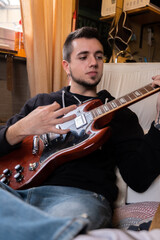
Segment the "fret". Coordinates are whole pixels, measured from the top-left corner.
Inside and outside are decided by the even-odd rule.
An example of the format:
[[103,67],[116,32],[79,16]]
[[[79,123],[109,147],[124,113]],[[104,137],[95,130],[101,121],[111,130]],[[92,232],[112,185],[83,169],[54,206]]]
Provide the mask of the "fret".
[[123,97],[122,96],[119,100],[121,104],[123,104],[127,102],[125,98]]
[[147,88],[145,86],[144,90],[145,88],[146,92],[149,92]]
[[91,112],[93,116],[93,118],[97,117],[95,110],[94,108],[92,111],[91,109]]
[[133,94],[135,98],[137,98],[136,94],[133,92],[131,93]]
[[109,108],[109,110],[112,110],[113,109],[113,105],[112,107],[111,102],[108,102],[107,105]]
[[105,105],[101,105],[101,106],[91,110],[91,112],[93,116],[93,118],[98,117],[96,116],[102,115],[106,112],[107,112],[112,109],[109,109],[109,107]]
[[120,98],[119,97],[119,101],[122,103],[120,104],[124,104],[132,100],[127,94],[126,96],[124,96]]
[[104,111],[107,112],[110,110],[108,106],[107,105],[106,103],[104,106],[103,104]]
[[135,96],[138,97],[142,95],[137,89],[136,91],[134,91]]
[[147,85],[146,87],[145,85],[145,89],[149,92],[155,89],[150,85]]
[[97,109],[96,107],[94,110],[94,112],[96,117],[99,116]]
[[131,93],[127,95],[129,96],[128,97],[132,100],[133,100],[137,97],[132,93]]
[[117,106],[116,102],[115,101],[111,101],[110,104],[112,107],[112,108],[116,108]]
[[103,105],[102,104],[99,108],[101,109],[102,113],[103,113],[107,112],[105,111]]
[[103,113],[102,111],[99,106],[96,110],[98,115],[104,114]]
[[126,101],[129,102],[133,99],[129,96],[129,94],[124,97],[129,99]]
[[147,90],[144,88],[140,88],[139,90],[142,94],[143,95],[147,93]]
[[154,93],[159,91],[160,89],[160,87],[156,88],[153,88],[150,83],[149,85],[146,86],[142,88],[136,90],[128,94],[117,99],[111,100],[113,101],[107,102],[107,103],[96,108],[91,110],[91,112],[93,116],[93,118],[97,118],[97,117],[105,114],[106,113],[114,111],[117,109],[122,108],[125,106],[131,105],[130,104],[140,100]]
[[121,102],[117,99],[113,100],[116,102],[117,106],[121,106]]
[[130,102],[132,99],[128,96],[130,95],[127,95],[123,97],[126,99],[126,102]]

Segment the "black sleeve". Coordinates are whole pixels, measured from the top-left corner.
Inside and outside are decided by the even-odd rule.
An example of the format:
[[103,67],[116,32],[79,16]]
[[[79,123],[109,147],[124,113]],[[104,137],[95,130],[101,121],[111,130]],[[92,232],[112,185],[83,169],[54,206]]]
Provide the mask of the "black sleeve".
[[112,128],[113,132],[112,137],[114,151],[113,151],[116,162],[122,176],[125,182],[134,190],[138,192],[142,192],[146,190],[150,185],[155,178],[159,175],[160,171],[160,131],[158,130],[152,125],[148,133],[149,134],[144,135],[142,129],[139,124],[137,116],[133,112],[128,109],[125,109],[118,112],[115,117],[111,123]]
[[19,145],[19,144],[12,146],[7,142],[6,137],[6,132],[9,126],[13,125],[15,123],[26,116],[35,109],[39,106],[43,106],[51,104],[55,101],[59,102],[61,105],[61,100],[60,102],[61,97],[61,93],[59,90],[59,95],[55,93],[48,94],[46,93],[39,94],[32,98],[27,101],[18,114],[16,114],[8,120],[5,126],[1,126],[0,129],[0,156],[1,156],[8,153],[12,150],[20,146]]
[[20,112],[21,113],[16,114],[7,121],[6,125],[2,126],[0,126],[0,156],[4,156],[3,155],[8,153],[19,146],[19,144],[14,145],[12,146],[7,142],[6,137],[6,132],[9,126],[13,125],[15,123],[27,115],[36,108],[36,104],[38,97],[38,96],[35,97],[27,101],[25,105],[22,108]]

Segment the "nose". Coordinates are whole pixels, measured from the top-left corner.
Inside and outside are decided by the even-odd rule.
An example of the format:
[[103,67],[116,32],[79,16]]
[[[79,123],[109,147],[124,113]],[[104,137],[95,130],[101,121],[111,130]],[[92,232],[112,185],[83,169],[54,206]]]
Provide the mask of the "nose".
[[93,55],[91,55],[89,61],[90,59],[89,66],[92,67],[97,67],[98,66],[96,57]]

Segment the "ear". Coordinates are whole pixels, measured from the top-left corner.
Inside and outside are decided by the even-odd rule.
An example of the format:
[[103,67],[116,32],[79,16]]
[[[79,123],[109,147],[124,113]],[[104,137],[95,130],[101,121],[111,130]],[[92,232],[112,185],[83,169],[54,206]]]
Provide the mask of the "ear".
[[65,60],[63,60],[62,63],[63,68],[67,74],[67,75],[70,74],[69,65],[69,63]]

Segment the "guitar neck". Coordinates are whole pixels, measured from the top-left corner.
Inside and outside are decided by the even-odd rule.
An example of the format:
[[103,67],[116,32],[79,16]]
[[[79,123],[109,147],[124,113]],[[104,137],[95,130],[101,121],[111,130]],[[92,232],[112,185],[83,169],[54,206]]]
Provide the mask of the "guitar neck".
[[160,87],[157,87],[153,88],[151,84],[149,84],[132,92],[128,94],[117,99],[115,99],[92,110],[91,111],[94,118],[95,119],[97,119],[105,115],[118,110],[122,108],[126,107],[147,97],[159,91],[160,89]]

